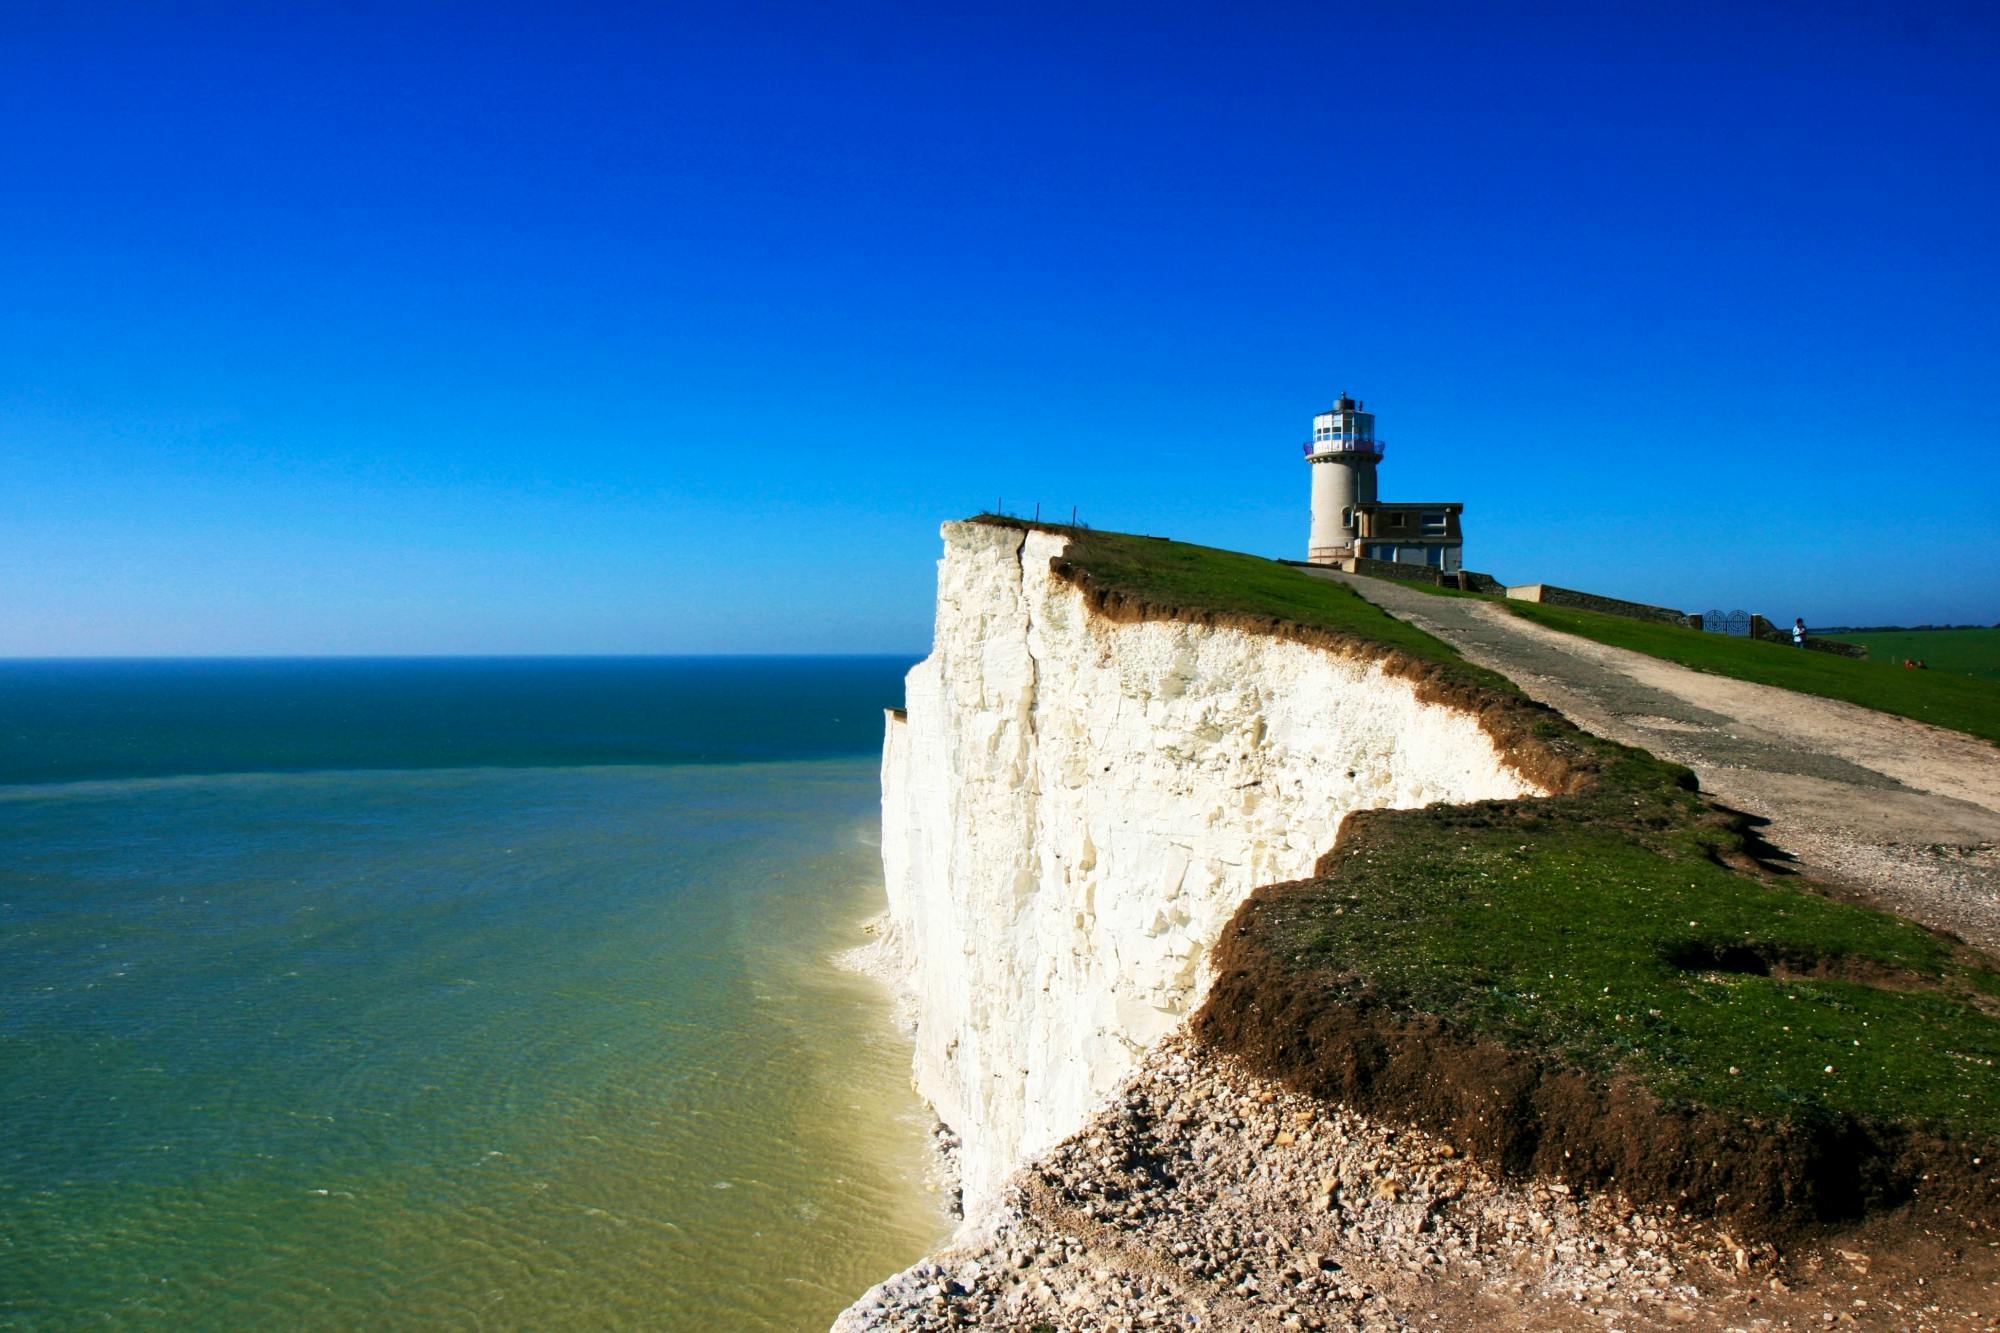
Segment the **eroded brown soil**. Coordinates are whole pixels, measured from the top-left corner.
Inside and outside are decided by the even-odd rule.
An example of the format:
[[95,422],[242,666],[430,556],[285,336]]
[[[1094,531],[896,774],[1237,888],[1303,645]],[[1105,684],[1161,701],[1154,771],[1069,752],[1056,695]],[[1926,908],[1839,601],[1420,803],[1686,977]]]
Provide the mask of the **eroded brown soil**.
[[1243,1060],[1249,1069],[1306,1095],[1444,1136],[1498,1171],[1562,1180],[1576,1189],[1620,1192],[1636,1202],[1718,1219],[1750,1236],[1786,1238],[1845,1224],[1919,1200],[1981,1219],[2000,1220],[2000,1186],[1985,1159],[1990,1147],[1951,1141],[1901,1127],[1826,1116],[1786,1123],[1753,1120],[1707,1109],[1666,1104],[1633,1080],[1604,1080],[1496,1041],[1459,1031],[1434,1017],[1338,999],[1340,987],[1317,984],[1290,959],[1272,959],[1258,918],[1316,893],[1316,881],[1260,888],[1226,930],[1213,955],[1218,979],[1191,1027],[1199,1041]]

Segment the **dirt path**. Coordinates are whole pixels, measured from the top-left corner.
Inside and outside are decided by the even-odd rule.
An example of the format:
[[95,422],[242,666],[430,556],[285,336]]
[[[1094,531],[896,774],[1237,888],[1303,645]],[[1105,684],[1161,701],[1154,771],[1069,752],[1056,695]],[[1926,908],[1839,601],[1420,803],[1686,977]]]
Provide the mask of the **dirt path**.
[[1373,603],[1452,644],[1470,660],[1504,674],[1532,696],[1594,732],[1689,766],[1718,801],[1767,821],[1760,835],[1810,874],[1891,910],[1956,935],[2000,958],[2000,749],[1969,736],[1848,704],[1709,674],[1535,625],[1488,601],[1439,596],[1387,581],[1313,570],[1314,575],[1346,583]]

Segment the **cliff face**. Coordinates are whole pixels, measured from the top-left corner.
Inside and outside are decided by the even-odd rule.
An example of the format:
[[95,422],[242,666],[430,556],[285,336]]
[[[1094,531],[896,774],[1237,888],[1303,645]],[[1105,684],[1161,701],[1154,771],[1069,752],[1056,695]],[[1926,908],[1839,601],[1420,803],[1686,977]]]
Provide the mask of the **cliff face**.
[[1413,685],[1369,661],[1233,628],[1169,621],[1119,623],[1092,613],[1079,589],[1049,572],[1066,543],[1060,535],[973,524],[946,525],[933,653],[908,675],[906,715],[889,715],[883,762],[883,845],[893,953],[904,961],[917,1019],[916,1085],[963,1141],[960,1162],[968,1214],[994,1195],[1010,1171],[1081,1125],[1092,1103],[1119,1084],[1141,1054],[1191,1012],[1206,987],[1205,954],[1239,902],[1256,886],[1306,875],[1352,809],[1522,796],[1540,790],[1509,768],[1471,716],[1417,699]]

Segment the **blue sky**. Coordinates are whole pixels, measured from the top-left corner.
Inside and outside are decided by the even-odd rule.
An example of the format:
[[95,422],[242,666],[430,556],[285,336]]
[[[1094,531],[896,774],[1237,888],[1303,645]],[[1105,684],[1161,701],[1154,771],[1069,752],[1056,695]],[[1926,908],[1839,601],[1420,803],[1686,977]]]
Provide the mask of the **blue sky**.
[[994,504],[1281,556],[1304,551],[1309,417],[1344,388],[1379,412],[1384,499],[1463,499],[1471,567],[1696,609],[1741,607],[1816,622],[2000,621],[2000,491],[1994,465],[2000,358],[2000,21],[1988,6],[1834,4],[1186,6],[475,5],[15,4],[0,7],[0,654],[920,651],[928,639],[937,523]]

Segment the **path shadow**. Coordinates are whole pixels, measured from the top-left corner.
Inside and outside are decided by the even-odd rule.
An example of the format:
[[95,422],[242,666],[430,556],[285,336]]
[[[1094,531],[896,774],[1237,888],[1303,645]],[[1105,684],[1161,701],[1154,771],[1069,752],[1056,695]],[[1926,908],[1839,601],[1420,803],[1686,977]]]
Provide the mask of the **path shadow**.
[[1743,853],[1774,875],[1795,876],[1802,874],[1797,858],[1763,836],[1763,831],[1772,825],[1772,819],[1716,802],[1710,797],[1716,809],[1740,822],[1744,842]]

